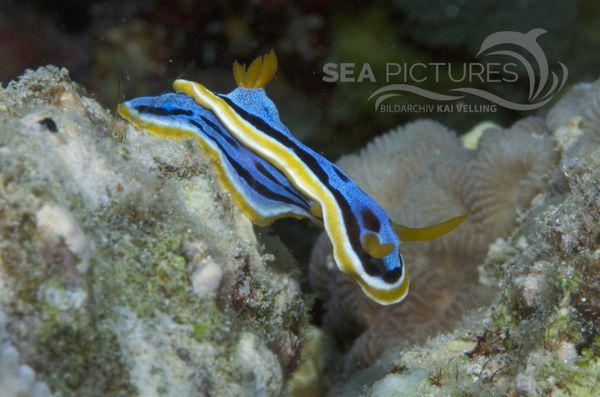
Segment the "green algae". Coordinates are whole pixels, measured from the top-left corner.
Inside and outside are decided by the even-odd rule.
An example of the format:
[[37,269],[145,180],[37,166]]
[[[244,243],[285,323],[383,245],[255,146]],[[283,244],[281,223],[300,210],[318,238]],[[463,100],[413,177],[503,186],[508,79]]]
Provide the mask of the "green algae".
[[78,329],[68,325],[49,326],[48,330],[38,337],[37,343],[39,347],[40,358],[48,362],[55,363],[51,368],[37,368],[58,393],[64,395],[72,395],[75,391],[77,395],[94,396],[128,396],[135,395],[135,388],[130,384],[126,369],[126,364],[120,356],[120,347],[115,336],[110,330],[97,327],[90,323]]
[[[200,318],[207,330],[216,327],[223,322],[223,317],[213,300],[200,298],[191,291],[187,262],[181,250],[183,234],[172,236],[173,230],[163,230],[162,226],[157,225],[155,231],[145,222],[137,225],[133,224],[123,225],[122,233],[113,233],[100,250],[105,249],[106,253],[98,254],[114,260],[94,265],[94,278],[99,281],[96,290],[98,299],[99,294],[112,305],[117,305],[130,308],[141,318],[153,317],[157,312],[168,314],[175,321],[182,324],[197,324]],[[133,239],[133,231],[144,229],[145,235]]]
[[193,330],[191,335],[195,340],[199,342],[202,341],[204,336],[208,330],[208,328],[206,325],[199,322],[195,322],[193,323],[192,324],[192,328]]
[[[21,312],[27,317],[34,315],[35,330],[31,336],[35,341],[35,352],[36,358],[33,368],[45,377],[55,390],[63,395],[73,395],[76,391],[78,395],[101,396],[105,395],[130,396],[134,391],[129,382],[114,334],[106,327],[93,321],[91,311],[94,311],[94,317],[101,317],[103,309],[83,307],[78,316],[68,315],[59,308],[40,297],[40,292],[52,288],[62,291],[68,290],[68,280],[58,274],[61,270],[59,252],[64,252],[64,245],[54,248],[55,254],[48,253],[36,238],[35,221],[24,201],[20,201],[20,206],[12,205],[3,200],[0,203],[0,213],[9,210],[15,222],[2,222],[3,226],[14,225],[14,227],[1,227],[0,232],[4,248],[0,259],[2,270],[13,279],[16,301],[3,310]],[[32,346],[22,346],[23,351],[32,353]],[[52,363],[51,367],[44,364]]]

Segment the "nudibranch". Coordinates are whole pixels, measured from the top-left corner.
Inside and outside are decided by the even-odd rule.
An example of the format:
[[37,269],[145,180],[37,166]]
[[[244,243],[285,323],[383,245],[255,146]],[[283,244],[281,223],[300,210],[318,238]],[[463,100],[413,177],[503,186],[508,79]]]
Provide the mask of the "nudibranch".
[[[467,216],[463,215],[432,226],[421,228],[409,228],[393,223],[383,208],[357,185],[338,167],[297,140],[280,120],[277,108],[265,93],[264,87],[274,77],[277,66],[276,54],[272,50],[266,56],[256,58],[248,68],[235,62],[233,72],[238,87],[228,94],[215,93],[198,83],[177,79],[173,86],[176,92],[160,96],[134,99],[119,106],[119,113],[135,125],[158,135],[170,137],[193,137],[213,159],[222,183],[230,192],[240,207],[256,223],[265,224],[284,216],[320,218],[333,246],[333,256],[338,268],[359,284],[365,294],[380,304],[390,304],[398,302],[408,294],[409,279],[399,250],[401,241],[431,240],[447,233],[459,226]],[[268,191],[279,193],[281,198],[266,194],[263,188],[257,189],[254,182],[259,180]]]

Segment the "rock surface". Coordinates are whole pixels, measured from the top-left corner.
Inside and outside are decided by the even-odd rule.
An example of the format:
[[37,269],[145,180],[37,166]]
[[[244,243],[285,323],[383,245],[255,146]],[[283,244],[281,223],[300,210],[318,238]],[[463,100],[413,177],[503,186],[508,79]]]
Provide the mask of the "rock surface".
[[[189,142],[161,140],[135,130],[108,113],[69,79],[67,71],[48,66],[27,73],[0,91],[0,316],[0,388],[6,397],[54,395],[59,396],[279,396],[286,376],[295,365],[300,353],[300,337],[306,323],[306,308],[295,279],[281,266],[266,263],[271,256],[261,251],[251,225],[217,183],[211,166]],[[5,383],[19,373],[21,380]]]

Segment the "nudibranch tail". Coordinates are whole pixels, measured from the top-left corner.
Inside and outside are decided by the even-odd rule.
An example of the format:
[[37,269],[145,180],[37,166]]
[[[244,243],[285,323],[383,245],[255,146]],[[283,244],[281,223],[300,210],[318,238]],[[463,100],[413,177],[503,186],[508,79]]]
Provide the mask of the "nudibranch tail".
[[245,64],[241,65],[236,60],[233,65],[233,73],[237,86],[244,88],[263,88],[271,81],[275,74],[277,69],[277,59],[274,51],[272,48],[267,54],[261,57],[260,56],[253,60],[248,69],[247,70]]
[[452,218],[443,222],[425,227],[413,228],[408,227],[397,224],[393,224],[395,230],[401,240],[406,242],[411,241],[427,241],[435,239],[448,233],[460,226],[467,218],[466,214]]

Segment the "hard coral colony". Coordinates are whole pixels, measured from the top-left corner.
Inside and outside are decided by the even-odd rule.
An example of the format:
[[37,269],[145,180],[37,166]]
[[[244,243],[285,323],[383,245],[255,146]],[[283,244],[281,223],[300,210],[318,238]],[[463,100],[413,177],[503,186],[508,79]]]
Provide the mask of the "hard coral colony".
[[227,95],[215,94],[200,84],[182,80],[176,80],[173,86],[177,94],[170,93],[157,97],[144,97],[131,100],[119,106],[120,114],[135,125],[157,135],[167,137],[195,139],[206,154],[212,158],[223,186],[228,190],[243,211],[255,222],[264,225],[282,217],[308,218],[323,224],[333,246],[335,261],[339,269],[353,279],[370,298],[381,304],[395,303],[403,299],[408,292],[409,279],[399,251],[400,241],[422,241],[436,238],[456,228],[465,219],[462,215],[426,228],[410,228],[393,223],[383,208],[360,188],[339,168],[297,140],[279,119],[277,108],[266,95],[264,87],[274,76],[277,65],[276,55],[272,52],[253,61],[248,69],[236,62],[234,66],[234,77],[239,87]]
[[[413,264],[412,293],[402,305],[381,306],[370,303],[349,280],[330,265],[331,248],[326,238],[322,237],[313,251],[310,267],[311,283],[326,305],[325,323],[330,332],[351,348],[344,360],[346,373],[368,366],[385,353],[421,342],[438,332],[448,332],[470,310],[489,302],[494,295],[494,288],[480,284],[477,266],[483,262],[489,245],[495,239],[509,235],[516,225],[517,215],[527,210],[533,198],[543,190],[558,161],[558,155],[542,118],[525,118],[506,130],[487,129],[479,140],[476,151],[466,150],[453,131],[434,121],[422,120],[397,129],[376,139],[358,154],[342,157],[338,164],[382,204],[394,216],[408,224],[436,222],[458,212],[469,213],[469,219],[456,231],[429,243],[409,244],[404,248],[406,258]],[[383,174],[387,178],[372,178]]]

